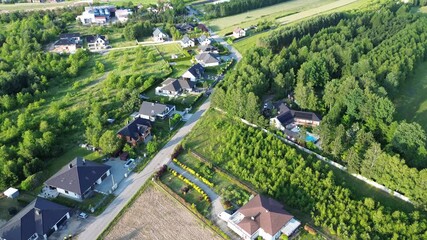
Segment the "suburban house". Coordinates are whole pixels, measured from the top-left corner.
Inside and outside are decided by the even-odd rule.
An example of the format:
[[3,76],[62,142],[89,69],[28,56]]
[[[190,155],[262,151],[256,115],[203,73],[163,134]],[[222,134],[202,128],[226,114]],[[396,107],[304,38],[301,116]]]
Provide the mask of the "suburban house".
[[162,32],[162,30],[158,28],[156,28],[153,33],[153,37],[155,42],[163,42],[168,40],[169,38],[169,37],[166,33]]
[[137,117],[139,118],[136,118],[127,125],[118,131],[117,134],[119,138],[124,139],[133,146],[135,146],[140,142],[144,142],[149,138],[151,134],[151,130],[152,126],[150,121],[146,119],[141,118]]
[[69,53],[71,54],[76,52],[78,47],[78,46],[75,42],[75,41],[67,39],[61,39],[54,43],[52,52],[61,53]]
[[56,190],[61,195],[77,200],[82,200],[89,196],[92,192],[96,184],[101,184],[106,177],[110,175],[110,170],[111,166],[90,161],[86,161],[83,157],[77,157],[59,171],[45,182],[45,185],[52,190]]
[[183,48],[192,47],[196,46],[195,45],[195,41],[192,39],[187,36],[189,35],[183,35],[185,36],[181,39],[180,43]]
[[88,7],[85,7],[85,11],[75,19],[79,20],[84,25],[98,24],[101,25],[105,24],[111,20],[115,15],[116,10],[115,6],[92,6]]
[[188,23],[183,23],[181,24],[177,24],[176,23],[175,28],[178,30],[182,33],[184,33],[182,34],[188,33],[194,30],[194,24]]
[[163,119],[167,117],[175,110],[175,106],[171,105],[167,105],[158,103],[155,103],[144,101],[141,105],[138,116],[145,119],[147,119],[154,122],[155,121],[157,117]]
[[228,218],[228,227],[238,234],[242,239],[251,240],[261,237],[266,240],[271,240],[278,239],[283,234],[289,236],[299,227],[301,223],[293,217],[293,216],[283,209],[283,205],[273,199],[259,195],[257,195]]
[[211,44],[211,40],[204,34],[202,34],[198,39],[199,44],[202,45],[209,45]]
[[209,29],[203,24],[199,24],[196,26],[200,31],[205,32],[209,32]]
[[132,15],[132,10],[128,9],[118,9],[117,11],[116,9],[115,15],[117,19],[118,22],[124,23],[128,21],[129,17],[129,15]]
[[318,117],[315,113],[311,112],[299,111],[291,110],[286,104],[282,102],[277,102],[274,106],[279,114],[275,117],[270,119],[270,123],[282,131],[286,129],[288,125],[294,124],[297,125],[311,126],[314,127],[319,125],[321,121],[320,117]]
[[199,53],[211,53],[218,54],[219,52],[218,48],[211,45],[201,45],[198,47]]
[[161,85],[155,89],[155,94],[163,96],[174,97],[182,93],[187,92],[193,92],[195,87],[195,84],[191,81],[187,79],[181,79],[167,78]]
[[2,227],[0,229],[0,239],[5,240],[25,240],[46,239],[63,225],[70,217],[70,213],[71,209],[43,198],[38,197],[29,204],[11,219]]
[[202,65],[204,67],[217,66],[220,64],[220,60],[218,60],[216,56],[214,54],[208,53],[202,53],[195,56],[196,61]]
[[87,36],[86,39],[88,49],[93,50],[98,50],[107,48],[109,42],[106,37],[107,36],[99,35],[89,35],[91,36]]
[[77,44],[80,44],[81,42],[81,38],[80,33],[62,33],[64,34],[60,34],[59,39],[63,40],[64,39],[71,41]]
[[233,31],[233,36],[234,38],[238,38],[245,37],[246,35],[246,31],[243,29],[239,27],[237,28]]
[[183,79],[187,79],[194,82],[203,78],[204,74],[204,67],[199,63],[197,63],[189,68],[182,76]]

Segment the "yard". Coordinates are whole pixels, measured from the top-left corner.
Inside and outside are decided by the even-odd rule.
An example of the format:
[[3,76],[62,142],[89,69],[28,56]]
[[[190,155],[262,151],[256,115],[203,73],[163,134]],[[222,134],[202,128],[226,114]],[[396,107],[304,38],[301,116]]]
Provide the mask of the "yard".
[[427,66],[427,62],[424,62],[417,67],[414,75],[410,77],[409,81],[402,84],[399,91],[399,97],[395,100],[396,108],[396,117],[400,120],[406,120],[410,122],[414,121],[418,123],[423,127],[424,131],[427,131]]
[[213,31],[219,31],[219,35],[223,35],[227,33],[231,32],[237,27],[248,27],[252,25],[256,25],[261,20],[273,21],[286,15],[298,12],[329,3],[335,0],[295,0],[293,1],[289,1],[271,6],[246,12],[241,14],[226,17],[215,19],[208,21],[208,25],[212,28]]
[[123,214],[116,224],[112,228],[110,232],[106,235],[105,239],[111,240],[118,239],[170,239],[181,240],[217,239],[221,239],[217,234],[210,229],[181,204],[158,188],[150,185],[133,203]]
[[20,191],[20,196],[16,199],[11,199],[6,197],[1,194],[0,195],[0,227],[8,220],[14,216],[10,214],[9,209],[13,211],[15,210],[18,211],[25,207],[26,205],[35,199],[35,198],[36,197],[29,193],[23,192],[25,191]]

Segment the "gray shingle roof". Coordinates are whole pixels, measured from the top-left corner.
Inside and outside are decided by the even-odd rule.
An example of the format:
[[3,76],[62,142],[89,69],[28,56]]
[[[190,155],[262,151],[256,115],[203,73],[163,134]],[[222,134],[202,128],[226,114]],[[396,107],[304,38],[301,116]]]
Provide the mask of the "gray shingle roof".
[[82,195],[88,189],[105,173],[112,167],[110,166],[90,161],[85,161],[82,157],[78,157],[65,166],[57,173],[46,181],[45,185],[59,188]]
[[138,140],[141,135],[145,133],[145,131],[149,128],[151,128],[151,122],[148,120],[140,118],[136,118],[131,122],[116,133],[123,136],[127,136],[134,140]]
[[183,89],[193,89],[195,85],[194,83],[188,80],[182,79],[177,79],[169,78],[163,82],[162,85],[162,90],[165,90],[173,92],[179,92]]
[[163,32],[160,28],[156,28],[153,33],[153,36],[156,37],[157,37],[161,34],[167,35],[167,34]]
[[73,41],[69,39],[61,39],[57,41],[54,45],[57,46],[71,45],[75,45],[77,44]]
[[60,34],[59,38],[62,39],[67,39],[80,37],[80,33],[62,33],[64,34]]
[[204,34],[202,34],[198,39],[199,42],[202,42],[206,40],[207,39],[208,39],[206,35]]
[[210,45],[201,45],[197,48],[201,51],[204,52],[209,52],[218,51],[218,48],[215,47]]
[[191,73],[194,77],[198,78],[202,78],[204,73],[204,69],[202,65],[198,63],[190,67],[187,71]]
[[184,36],[181,41],[182,43],[186,43],[184,44],[191,42],[189,41],[194,41],[187,36],[189,35],[184,35]]
[[63,217],[71,210],[66,207],[56,203],[54,203],[43,198],[37,197],[34,201],[29,204],[22,210],[5,224],[0,230],[0,239],[3,238],[9,240],[27,240],[35,233],[39,234],[39,238],[48,233],[53,226]]
[[174,107],[175,106],[162,104],[159,103],[155,103],[144,101],[141,105],[139,112],[141,114],[147,116],[156,116],[156,115],[164,113],[167,109],[167,108],[170,109]]
[[201,61],[206,64],[219,62],[219,61],[213,54],[209,53],[202,53],[200,54],[195,56],[196,60]]
[[100,38],[105,41],[106,41],[106,37],[103,35],[90,35],[86,37],[86,41],[89,43],[95,43],[98,38]]

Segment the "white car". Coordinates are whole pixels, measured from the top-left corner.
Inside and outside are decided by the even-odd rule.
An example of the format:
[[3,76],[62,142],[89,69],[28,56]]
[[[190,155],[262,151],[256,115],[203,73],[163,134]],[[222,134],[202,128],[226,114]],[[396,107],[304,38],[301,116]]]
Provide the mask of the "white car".
[[129,159],[124,165],[125,168],[127,168],[131,166],[133,164],[135,160],[133,159]]
[[88,216],[89,215],[84,212],[82,212],[77,216],[82,219],[86,219]]

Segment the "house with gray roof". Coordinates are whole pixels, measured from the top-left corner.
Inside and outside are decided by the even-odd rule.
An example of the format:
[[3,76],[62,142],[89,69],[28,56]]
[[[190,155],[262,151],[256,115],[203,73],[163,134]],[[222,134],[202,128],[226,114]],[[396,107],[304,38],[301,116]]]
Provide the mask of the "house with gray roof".
[[158,118],[159,118],[163,119],[167,117],[176,109],[174,105],[170,105],[166,104],[156,103],[145,101],[141,104],[140,110],[139,108],[138,116],[142,118],[147,119],[153,122]]
[[151,133],[152,124],[149,120],[138,117],[129,123],[124,127],[117,132],[117,134],[119,138],[124,139],[130,144],[135,147],[139,142],[144,142],[150,137]]
[[219,54],[219,50],[218,48],[211,45],[201,45],[198,47],[199,53],[210,53]]
[[280,101],[272,105],[276,110],[278,114],[276,117],[270,119],[270,123],[277,128],[281,130],[286,130],[288,125],[299,125],[315,127],[320,125],[321,119],[318,115],[312,112],[300,111],[293,110],[288,107],[284,102]]
[[211,40],[204,34],[203,34],[198,38],[197,39],[200,45],[207,45],[211,44]]
[[183,79],[187,79],[193,82],[197,81],[203,78],[204,74],[204,67],[199,63],[197,63],[189,68],[182,76]]
[[201,53],[195,56],[195,60],[199,63],[204,67],[218,66],[220,63],[220,61],[215,54],[209,53]]
[[53,233],[59,229],[70,217],[70,213],[71,209],[43,198],[37,197],[34,201],[29,204],[11,219],[2,227],[0,229],[0,239],[5,240],[25,240],[46,239]]
[[194,47],[195,45],[195,41],[192,39],[188,37],[190,36],[186,35],[183,35],[185,36],[181,39],[180,43],[183,48]]
[[247,240],[256,239],[259,237],[266,240],[271,240],[278,239],[283,234],[289,237],[301,224],[298,220],[297,220],[283,208],[283,205],[273,199],[261,195],[257,195],[251,199],[243,206],[228,218],[228,227],[236,233],[243,239]]
[[77,200],[82,200],[86,198],[91,195],[94,188],[96,184],[101,184],[103,180],[111,174],[110,171],[111,166],[91,161],[87,161],[81,157],[77,157],[59,171],[45,182],[45,185],[51,189],[56,191],[63,196]]
[[182,93],[190,93],[194,91],[195,86],[194,82],[191,81],[187,79],[180,79],[168,78],[160,86],[155,89],[155,94],[158,95],[164,96],[173,97],[177,96]]
[[170,37],[159,28],[156,28],[153,33],[153,38],[155,42],[163,42],[168,40],[169,38]]

